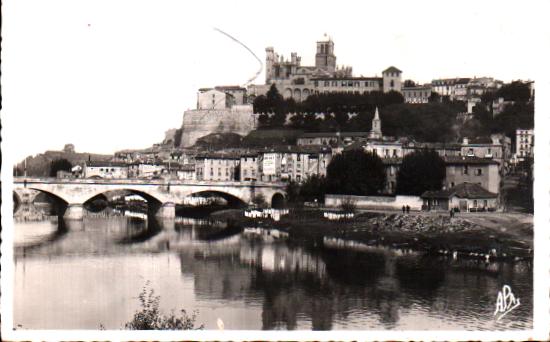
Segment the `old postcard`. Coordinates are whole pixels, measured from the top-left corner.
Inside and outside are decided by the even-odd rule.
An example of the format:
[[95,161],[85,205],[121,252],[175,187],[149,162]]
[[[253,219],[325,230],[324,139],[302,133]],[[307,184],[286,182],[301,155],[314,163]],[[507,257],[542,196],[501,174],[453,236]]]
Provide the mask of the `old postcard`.
[[387,1],[383,2],[279,1],[59,1],[9,0],[3,3],[2,50],[2,338],[8,340],[505,340],[549,340],[549,242],[548,119],[550,86],[548,72],[550,29],[545,25],[546,1]]

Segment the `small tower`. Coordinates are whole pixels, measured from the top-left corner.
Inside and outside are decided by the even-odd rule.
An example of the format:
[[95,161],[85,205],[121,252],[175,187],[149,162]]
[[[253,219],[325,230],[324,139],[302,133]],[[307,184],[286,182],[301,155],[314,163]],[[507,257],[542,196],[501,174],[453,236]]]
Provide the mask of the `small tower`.
[[402,85],[401,84],[401,75],[402,71],[393,66],[391,66],[382,72],[383,80],[383,92],[385,93],[393,90],[394,91],[401,92]]
[[274,64],[277,63],[276,57],[277,59],[277,57],[274,51],[273,47],[267,47],[266,50],[266,67],[265,71],[266,79],[266,84],[269,84],[271,80],[274,76]]
[[376,107],[375,113],[374,117],[372,121],[372,128],[370,132],[369,133],[369,138],[372,139],[382,139],[381,122],[379,115],[378,107]]
[[317,50],[315,60],[315,67],[322,69],[331,73],[334,73],[336,68],[336,57],[334,54],[334,43],[329,37],[328,40],[318,41],[317,44]]

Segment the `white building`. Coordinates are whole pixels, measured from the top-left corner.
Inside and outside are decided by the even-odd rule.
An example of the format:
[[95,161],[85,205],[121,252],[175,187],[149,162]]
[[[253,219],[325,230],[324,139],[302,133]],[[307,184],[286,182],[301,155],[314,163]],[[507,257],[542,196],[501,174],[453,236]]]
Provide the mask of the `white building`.
[[115,179],[123,179],[128,178],[128,167],[126,164],[114,162],[102,162],[90,161],[85,164],[84,178],[92,178]]
[[525,160],[525,158],[529,157],[533,157],[534,137],[534,129],[516,129],[516,152],[515,154],[516,160],[521,161]]

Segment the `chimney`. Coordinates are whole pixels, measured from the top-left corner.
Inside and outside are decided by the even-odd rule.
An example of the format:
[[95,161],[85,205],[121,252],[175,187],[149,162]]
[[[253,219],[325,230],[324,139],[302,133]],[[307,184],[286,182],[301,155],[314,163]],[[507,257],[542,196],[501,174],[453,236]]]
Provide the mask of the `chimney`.
[[469,141],[470,140],[466,137],[463,138],[463,143],[464,145],[468,145]]

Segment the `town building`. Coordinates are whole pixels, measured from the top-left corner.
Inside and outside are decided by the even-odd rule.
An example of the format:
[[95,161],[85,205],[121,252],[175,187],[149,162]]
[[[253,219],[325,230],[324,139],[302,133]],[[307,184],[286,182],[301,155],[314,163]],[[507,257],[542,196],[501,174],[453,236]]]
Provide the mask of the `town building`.
[[179,180],[185,180],[192,181],[196,180],[196,174],[195,170],[196,170],[195,164],[185,164],[181,165],[178,165],[174,167],[175,172],[176,174],[176,178]]
[[297,101],[304,101],[309,95],[314,94],[337,92],[364,93],[372,91],[380,91],[384,92],[395,91],[400,92],[402,86],[401,77],[402,71],[392,66],[384,70],[381,77],[353,77],[352,68],[347,66],[340,67],[336,66],[336,56],[334,52],[334,43],[331,38],[325,38],[317,43],[317,47],[314,66],[306,66],[301,64],[301,58],[296,52],[292,52],[290,59],[286,59],[275,52],[273,47],[266,48],[266,80],[264,85],[252,85],[247,88],[250,102],[257,96],[266,94],[272,84],[275,84],[279,92],[285,98],[292,98]]
[[444,189],[452,188],[461,183],[473,183],[479,185],[490,192],[498,194],[499,192],[501,176],[499,170],[499,163],[493,159],[462,156],[449,156],[444,158],[446,170],[446,176],[444,182]]
[[370,132],[317,132],[313,133],[304,133],[299,137],[297,139],[297,146],[318,145],[335,146],[341,144],[348,145],[354,142],[363,140],[368,138]]
[[213,88],[200,88],[197,97],[197,109],[214,109],[221,110],[232,107],[235,105],[243,105],[247,104],[246,97],[246,88],[238,86],[217,86]]
[[243,181],[256,181],[261,179],[262,154],[257,152],[248,152],[240,155],[240,179]]
[[144,163],[138,162],[136,163],[132,163],[128,165],[128,174],[129,178],[137,178],[148,179],[160,177],[163,173],[167,172],[167,167],[161,163]]
[[326,146],[281,146],[262,151],[262,161],[261,165],[262,169],[262,181],[292,181],[301,182],[314,175],[321,176],[326,176],[327,169],[332,157],[332,152],[330,147]]
[[453,209],[457,209],[461,211],[496,211],[498,204],[498,195],[487,190],[476,183],[461,183],[451,188],[437,191],[426,191],[420,196],[423,200],[423,210],[443,210],[447,211]]
[[402,147],[402,152],[403,156],[405,156],[415,152],[419,152],[428,150],[432,150],[438,153],[439,157],[456,156],[461,156],[461,145],[456,143],[440,143],[424,142],[408,141],[404,141]]
[[432,92],[432,86],[428,84],[428,85],[421,86],[407,87],[403,87],[401,91],[404,98],[404,102],[406,103],[419,104],[428,103],[430,99]]
[[128,178],[128,167],[125,163],[115,162],[88,161],[85,165],[84,172],[84,177],[87,178],[118,179],[124,179]]
[[534,129],[516,129],[516,149],[515,156],[517,161],[522,161],[529,157],[533,157],[534,139]]
[[463,138],[463,142],[461,146],[461,156],[484,158],[492,159],[498,162],[501,173],[506,173],[511,155],[511,139],[501,134],[494,134],[489,137]]
[[240,161],[240,155],[232,152],[209,152],[207,153],[200,154],[195,157],[195,166],[196,180],[203,181],[235,181],[241,176],[238,168]]

